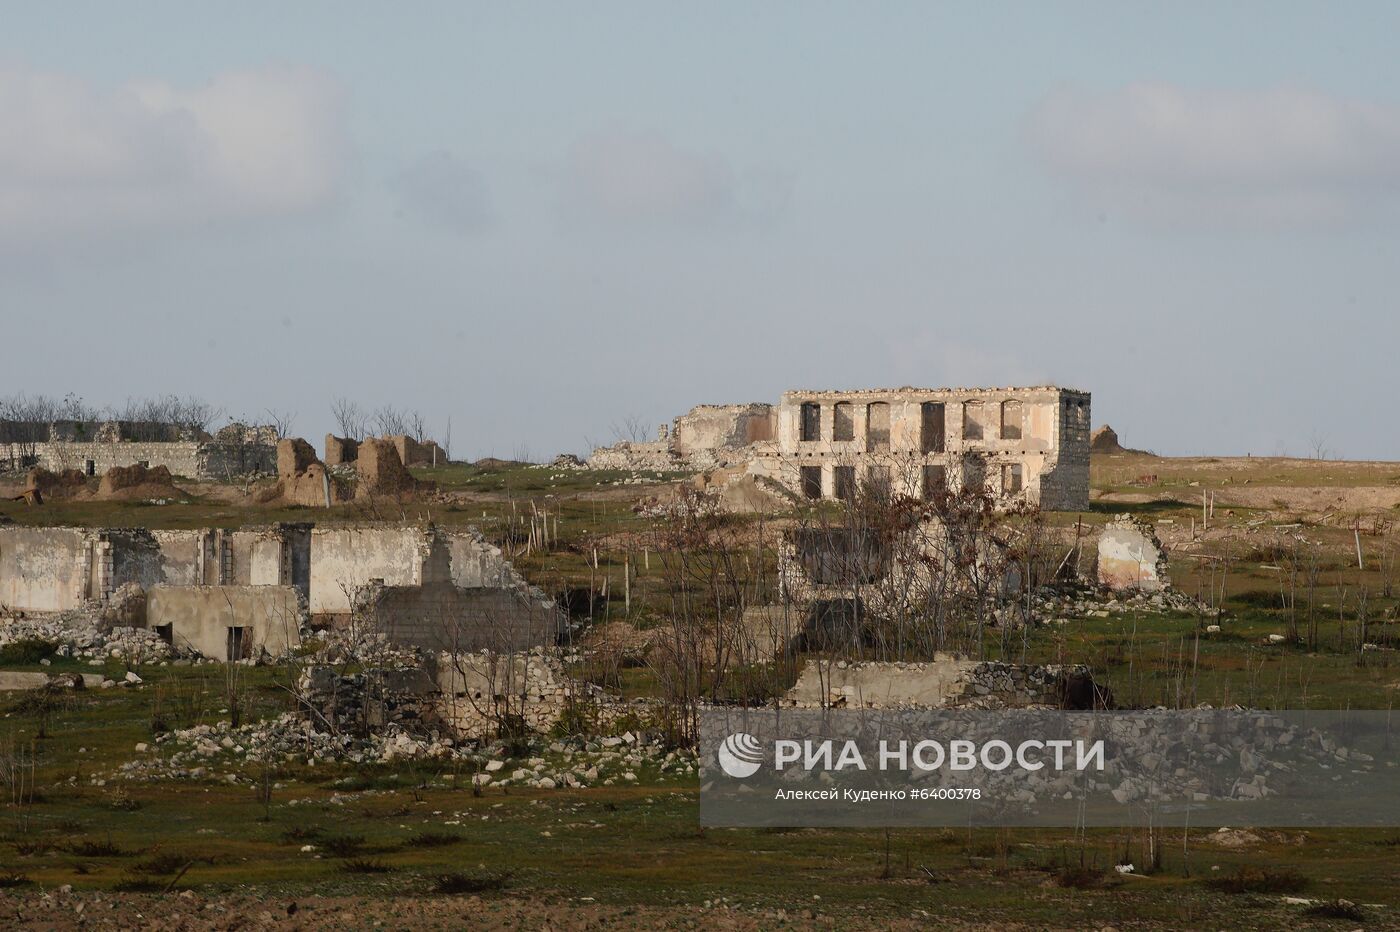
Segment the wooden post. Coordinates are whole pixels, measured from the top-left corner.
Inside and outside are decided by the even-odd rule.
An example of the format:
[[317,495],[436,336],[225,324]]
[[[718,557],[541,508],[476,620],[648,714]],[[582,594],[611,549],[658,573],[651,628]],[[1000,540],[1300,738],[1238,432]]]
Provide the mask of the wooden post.
[[1354,524],[1354,535],[1358,565],[1358,569],[1364,570],[1364,564],[1361,544],[1359,534],[1359,525]]
[[630,551],[624,555],[624,592],[625,612],[630,618],[630,592],[631,572]]

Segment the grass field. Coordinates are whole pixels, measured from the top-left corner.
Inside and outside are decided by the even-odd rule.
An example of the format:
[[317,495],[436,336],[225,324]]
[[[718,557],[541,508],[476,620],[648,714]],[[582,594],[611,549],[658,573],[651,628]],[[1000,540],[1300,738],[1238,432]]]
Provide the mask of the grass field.
[[[481,916],[507,904],[540,904],[545,911],[515,925],[568,924],[606,908],[612,925],[704,927],[739,916],[754,929],[825,921],[835,927],[947,924],[1041,927],[1400,928],[1400,829],[1218,832],[1213,829],[1157,833],[1161,866],[1151,866],[1146,830],[705,830],[698,825],[698,784],[644,768],[636,784],[581,789],[471,788],[469,774],[431,763],[277,765],[269,798],[259,798],[259,770],[235,785],[223,779],[146,782],[113,776],[158,731],[226,718],[220,668],[146,666],[141,688],[77,691],[43,714],[20,694],[0,694],[0,762],[33,796],[12,789],[0,826],[0,909],[68,884],[78,891],[124,891],[150,909],[188,889],[201,897],[356,898],[373,903],[467,897]],[[1383,490],[1400,484],[1400,465],[1251,460],[1167,460],[1134,457],[1094,462],[1095,505],[1087,514],[1054,516],[1061,526],[1131,511],[1155,521],[1173,546],[1172,577],[1182,590],[1219,592],[1201,612],[1072,618],[992,642],[991,656],[1034,663],[1087,663],[1123,706],[1243,705],[1264,708],[1391,708],[1400,682],[1396,601],[1382,554],[1395,543],[1388,527],[1365,537],[1366,567],[1351,564],[1355,530],[1342,519],[1290,515],[1287,501],[1256,508],[1228,503],[1227,492],[1242,487]],[[614,593],[600,617],[626,617],[616,593],[622,559],[634,559],[659,521],[638,516],[633,505],[667,486],[630,484],[631,476],[506,465],[428,470],[445,495],[390,514],[347,505],[333,510],[252,508],[197,486],[186,504],[94,503],[0,504],[0,513],[24,523],[202,527],[303,520],[419,520],[476,525],[498,543],[519,546],[521,519],[535,508],[558,517],[558,543],[515,558],[527,577],[552,590],[610,580]],[[1318,626],[1317,648],[1265,642],[1307,612],[1307,597],[1286,608],[1272,526],[1294,518],[1326,551],[1311,597]],[[281,669],[261,666],[246,673],[247,715],[273,716],[289,708]],[[665,613],[663,575],[654,552],[634,583],[631,620],[645,624]],[[1203,490],[1218,492],[1217,519],[1207,534],[1186,536]],[[623,670],[628,694],[654,693],[646,668]],[[92,671],[69,660],[5,665],[5,669]],[[1357,599],[1367,589],[1365,641],[1383,649],[1362,651]],[[1340,898],[1362,904],[1359,917],[1321,905]],[[119,679],[125,668],[110,660],[105,672]],[[1126,860],[1136,867],[1130,876],[1113,869]],[[396,925],[393,906],[376,919]]]

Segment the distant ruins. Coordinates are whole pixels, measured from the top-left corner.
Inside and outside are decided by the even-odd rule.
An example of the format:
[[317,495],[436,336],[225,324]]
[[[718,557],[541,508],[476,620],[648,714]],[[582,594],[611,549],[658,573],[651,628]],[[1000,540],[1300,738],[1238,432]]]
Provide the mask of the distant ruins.
[[140,465],[151,468],[164,466],[172,475],[199,479],[222,478],[275,471],[277,434],[275,427],[231,424],[211,435],[203,430],[175,424],[113,420],[101,421],[62,420],[44,423],[0,419],[0,472],[26,470],[37,466],[56,472],[73,469],[92,477],[102,475],[112,468]]
[[594,451],[588,462],[591,468],[638,470],[706,470],[741,467],[749,474],[768,477],[807,499],[843,499],[853,494],[857,483],[879,483],[900,494],[926,498],[941,490],[980,484],[1002,499],[1028,501],[1050,510],[1086,510],[1089,503],[1090,394],[1052,386],[1018,388],[896,389],[845,391],[788,391],[779,403],[697,407],[660,430],[657,441],[623,442]]

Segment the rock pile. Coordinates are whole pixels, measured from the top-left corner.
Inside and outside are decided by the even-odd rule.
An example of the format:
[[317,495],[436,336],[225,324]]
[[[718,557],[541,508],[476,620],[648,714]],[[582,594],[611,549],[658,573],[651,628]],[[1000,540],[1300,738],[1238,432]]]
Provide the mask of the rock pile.
[[132,665],[167,662],[177,657],[176,651],[155,632],[145,628],[118,626],[105,630],[103,624],[90,614],[66,613],[57,617],[14,619],[0,625],[0,645],[33,638],[57,644],[55,656],[87,660],[94,666],[100,665],[111,657]]

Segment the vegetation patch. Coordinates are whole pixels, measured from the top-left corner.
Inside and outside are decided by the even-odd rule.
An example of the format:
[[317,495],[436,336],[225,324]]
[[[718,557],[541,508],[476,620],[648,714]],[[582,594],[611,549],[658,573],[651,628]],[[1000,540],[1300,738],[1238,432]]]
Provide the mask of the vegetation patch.
[[1209,878],[1205,882],[1214,889],[1232,894],[1269,893],[1278,894],[1291,894],[1303,891],[1308,885],[1308,879],[1302,874],[1292,869],[1271,869],[1241,868],[1233,874]]

